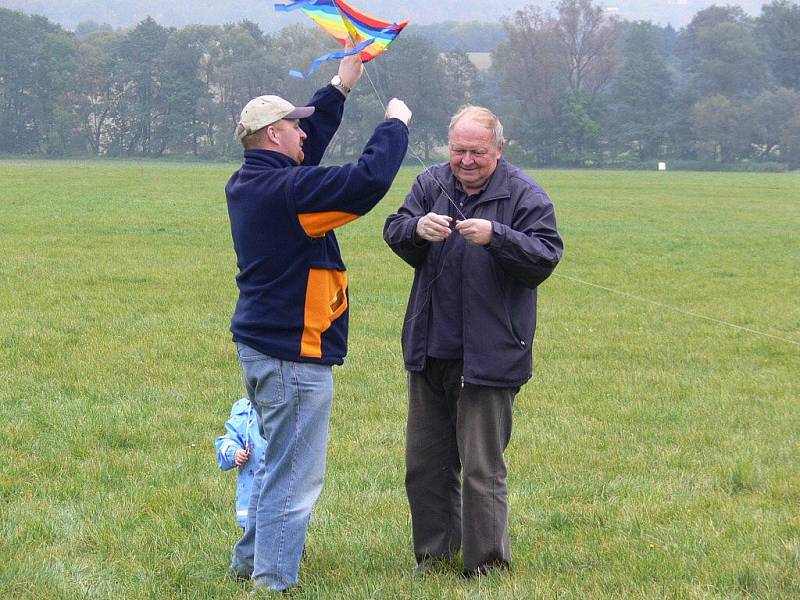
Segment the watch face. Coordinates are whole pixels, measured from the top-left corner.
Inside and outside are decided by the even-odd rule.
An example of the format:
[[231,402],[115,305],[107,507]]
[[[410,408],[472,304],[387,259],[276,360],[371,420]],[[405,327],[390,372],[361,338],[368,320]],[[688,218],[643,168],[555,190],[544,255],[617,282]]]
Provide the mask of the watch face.
[[342,81],[339,75],[336,75],[332,78],[331,83],[332,85],[337,86],[342,84]]

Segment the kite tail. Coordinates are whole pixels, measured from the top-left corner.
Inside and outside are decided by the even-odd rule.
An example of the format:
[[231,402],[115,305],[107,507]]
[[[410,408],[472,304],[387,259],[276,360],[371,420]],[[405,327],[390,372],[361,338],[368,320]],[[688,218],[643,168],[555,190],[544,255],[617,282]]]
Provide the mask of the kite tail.
[[322,62],[329,60],[338,60],[359,53],[365,48],[374,42],[374,38],[363,41],[350,50],[346,51],[336,51],[322,55],[314,60],[309,71],[305,74],[295,70],[289,71],[289,75],[302,79],[306,79],[312,76]]

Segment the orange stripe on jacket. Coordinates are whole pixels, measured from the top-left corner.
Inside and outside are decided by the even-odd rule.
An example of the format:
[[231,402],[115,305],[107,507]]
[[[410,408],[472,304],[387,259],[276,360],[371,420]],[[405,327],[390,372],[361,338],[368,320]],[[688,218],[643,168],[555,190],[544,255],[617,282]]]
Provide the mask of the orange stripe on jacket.
[[347,288],[348,284],[346,272],[329,269],[319,269],[311,268],[309,272],[304,311],[304,329],[302,334],[300,355],[305,357],[322,358],[322,333],[330,328],[332,323],[344,313],[348,306],[347,295]]
[[322,237],[328,232],[347,223],[357,219],[360,215],[339,211],[327,211],[329,212],[307,213],[302,213],[298,214],[299,221],[306,234],[311,237]]

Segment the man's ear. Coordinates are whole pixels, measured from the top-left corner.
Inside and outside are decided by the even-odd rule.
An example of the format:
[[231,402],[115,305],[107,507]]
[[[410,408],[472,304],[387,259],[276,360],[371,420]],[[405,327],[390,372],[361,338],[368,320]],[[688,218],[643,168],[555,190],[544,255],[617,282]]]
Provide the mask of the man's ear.
[[270,125],[267,125],[264,129],[265,142],[269,142],[275,144],[279,144],[280,140],[278,136],[280,129],[275,126],[275,122]]
[[497,152],[498,158],[503,155],[502,154],[504,149],[504,142],[500,142],[500,143],[498,146]]

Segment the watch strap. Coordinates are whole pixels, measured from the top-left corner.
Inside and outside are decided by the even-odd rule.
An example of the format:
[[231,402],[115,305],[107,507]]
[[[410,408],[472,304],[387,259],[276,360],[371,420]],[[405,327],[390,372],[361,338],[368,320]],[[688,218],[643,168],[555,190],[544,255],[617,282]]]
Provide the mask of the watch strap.
[[337,75],[332,78],[330,84],[342,92],[345,97],[351,92],[351,88],[343,83],[340,77]]

